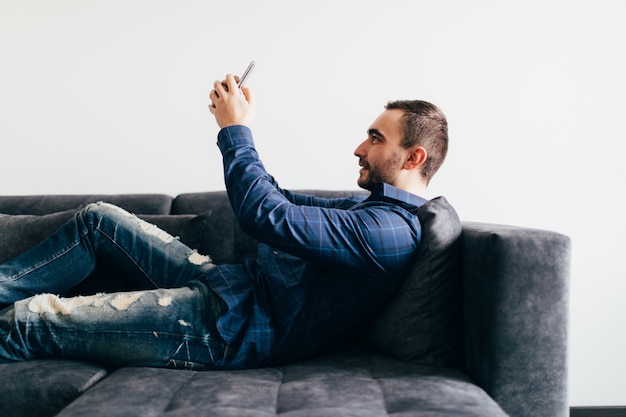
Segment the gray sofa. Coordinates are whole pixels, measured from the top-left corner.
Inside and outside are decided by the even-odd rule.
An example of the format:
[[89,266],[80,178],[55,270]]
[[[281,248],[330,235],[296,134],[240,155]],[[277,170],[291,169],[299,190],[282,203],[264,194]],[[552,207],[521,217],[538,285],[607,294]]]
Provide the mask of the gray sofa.
[[[0,364],[0,416],[73,416],[312,416],[474,416],[551,417],[566,416],[567,305],[570,252],[570,241],[566,236],[548,231],[481,223],[461,222],[458,233],[448,237],[446,245],[454,250],[456,261],[440,257],[436,241],[424,235],[423,251],[430,263],[417,271],[421,281],[408,285],[387,310],[375,313],[369,322],[324,353],[299,362],[252,370],[206,372],[130,367],[114,370],[96,363],[54,359]],[[239,229],[224,191],[171,196],[150,194],[103,195],[0,196],[0,262],[24,250],[53,231],[83,205],[100,200],[119,205],[166,230],[220,262],[234,262],[255,255],[256,243]],[[75,293],[95,292],[94,282],[103,276],[93,276],[75,289]],[[106,290],[125,289],[123,279],[109,274]],[[455,279],[442,286],[433,278],[443,270]],[[326,197],[348,196],[353,192],[312,191]],[[423,350],[420,355],[411,349],[417,345]],[[431,300],[421,305],[426,293]],[[412,313],[414,305],[423,310]]]

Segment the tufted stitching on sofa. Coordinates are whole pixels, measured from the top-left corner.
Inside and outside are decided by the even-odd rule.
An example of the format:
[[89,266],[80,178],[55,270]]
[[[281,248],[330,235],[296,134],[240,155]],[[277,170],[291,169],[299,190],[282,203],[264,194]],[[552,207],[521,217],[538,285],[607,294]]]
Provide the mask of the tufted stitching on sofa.
[[281,377],[279,386],[277,390],[276,391],[275,403],[275,407],[274,411],[275,415],[278,415],[280,411],[280,407],[281,399],[280,394],[281,396],[281,389],[284,383],[284,368],[280,366],[280,375]]
[[390,416],[389,411],[388,402],[389,398],[384,389],[383,384],[381,384],[381,380],[377,374],[375,370],[374,362],[371,357],[367,357],[368,366],[370,370],[373,379],[378,386],[381,394],[380,396],[382,403],[382,407],[385,413],[384,416]]
[[175,399],[188,387],[195,376],[193,373],[189,373],[188,377],[185,382],[181,383],[178,388],[172,391],[169,400],[165,404],[162,411],[165,413],[172,411],[172,407]]
[[[282,372],[274,368],[241,371],[201,372],[192,372],[193,376],[179,389],[180,395],[174,396],[165,411],[177,415],[186,415],[184,411],[210,412],[217,416],[244,416],[248,415],[263,416],[276,416],[276,409],[277,395],[282,377]],[[203,392],[200,399],[196,393]],[[204,406],[198,404],[205,402]]]
[[378,381],[373,376],[371,363],[368,358],[339,354],[323,358],[319,358],[313,362],[307,362],[289,365],[284,367],[283,380],[280,391],[277,414],[283,417],[292,417],[324,415],[359,416],[386,416],[384,396]]

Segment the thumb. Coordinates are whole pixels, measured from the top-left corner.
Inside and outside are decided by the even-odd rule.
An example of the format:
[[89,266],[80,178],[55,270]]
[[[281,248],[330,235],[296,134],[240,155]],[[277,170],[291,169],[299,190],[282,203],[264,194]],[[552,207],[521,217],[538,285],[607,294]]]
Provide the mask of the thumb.
[[242,86],[241,89],[241,90],[249,104],[253,105],[255,101],[255,95],[253,91],[246,86]]

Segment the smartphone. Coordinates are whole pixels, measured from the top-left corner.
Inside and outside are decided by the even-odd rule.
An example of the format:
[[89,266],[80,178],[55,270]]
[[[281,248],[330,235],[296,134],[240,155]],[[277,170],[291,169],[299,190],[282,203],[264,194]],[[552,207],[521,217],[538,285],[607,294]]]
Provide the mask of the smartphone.
[[251,61],[250,63],[240,78],[238,85],[240,89],[243,86],[246,80],[254,68],[255,66],[255,61]]

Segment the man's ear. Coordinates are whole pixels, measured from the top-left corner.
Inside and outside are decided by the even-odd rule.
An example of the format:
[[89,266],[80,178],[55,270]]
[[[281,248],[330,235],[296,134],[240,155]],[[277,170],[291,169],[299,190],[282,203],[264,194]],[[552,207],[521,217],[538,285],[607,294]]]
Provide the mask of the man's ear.
[[404,169],[410,170],[415,169],[419,167],[426,161],[427,157],[427,152],[424,148],[420,146],[416,146],[416,147],[409,149],[408,157],[404,164]]

